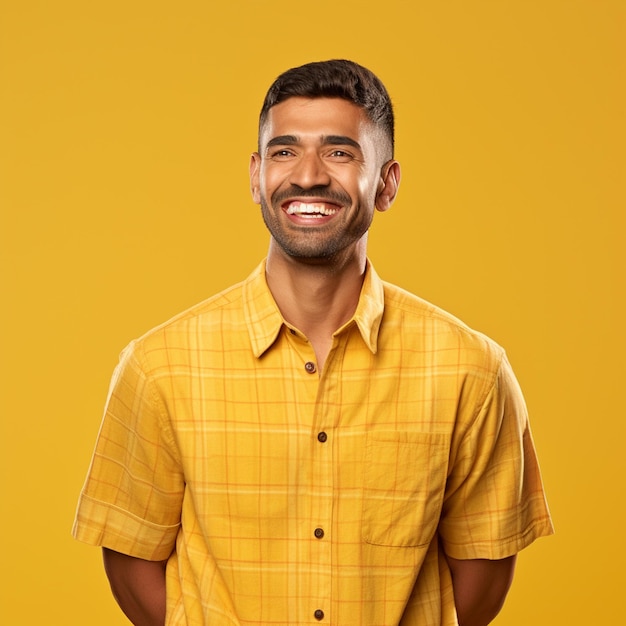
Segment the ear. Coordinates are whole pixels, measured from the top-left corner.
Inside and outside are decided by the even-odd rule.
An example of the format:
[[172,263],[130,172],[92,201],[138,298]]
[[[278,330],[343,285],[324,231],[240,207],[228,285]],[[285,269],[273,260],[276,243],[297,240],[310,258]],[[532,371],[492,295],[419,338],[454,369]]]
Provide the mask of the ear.
[[253,200],[255,204],[261,204],[260,187],[260,178],[261,158],[258,152],[254,152],[251,156],[249,165],[250,187]]
[[394,160],[389,160],[383,167],[381,171],[381,177],[375,203],[377,210],[383,212],[389,209],[393,203],[398,192],[400,182],[401,174],[400,164]]

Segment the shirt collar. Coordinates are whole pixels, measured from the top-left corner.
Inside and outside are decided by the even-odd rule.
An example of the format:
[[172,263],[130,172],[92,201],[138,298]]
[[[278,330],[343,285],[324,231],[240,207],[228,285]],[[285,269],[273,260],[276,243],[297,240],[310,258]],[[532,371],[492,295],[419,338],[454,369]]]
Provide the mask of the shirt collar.
[[[282,327],[285,322],[267,284],[265,273],[265,261],[263,261],[243,283],[243,303],[246,321],[254,355],[258,358],[274,343]],[[356,324],[364,341],[372,353],[376,354],[378,336],[384,308],[384,286],[368,258],[365,276],[354,317],[334,334],[338,334],[352,324]]]
[[357,307],[353,319],[356,324],[365,343],[374,355],[377,351],[377,346],[379,330],[382,320],[384,308],[384,291],[383,282],[375,271],[369,259],[367,261],[365,277]]

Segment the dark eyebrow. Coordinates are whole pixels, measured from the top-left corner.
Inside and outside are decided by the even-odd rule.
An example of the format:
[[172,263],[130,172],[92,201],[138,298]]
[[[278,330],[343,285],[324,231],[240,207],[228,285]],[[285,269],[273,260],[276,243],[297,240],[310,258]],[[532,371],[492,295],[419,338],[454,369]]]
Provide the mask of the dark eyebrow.
[[323,138],[322,145],[341,145],[350,146],[360,151],[362,151],[360,144],[348,136],[329,135],[324,137]]
[[277,136],[269,140],[266,146],[266,150],[274,146],[279,145],[294,145],[298,143],[297,137],[293,135],[283,135],[281,136]]
[[[360,151],[362,151],[360,144],[348,136],[332,135],[322,136],[322,145],[339,145],[350,146]],[[295,145],[299,143],[299,141],[297,137],[293,135],[279,135],[269,140],[266,146],[266,150],[274,146],[282,146]]]

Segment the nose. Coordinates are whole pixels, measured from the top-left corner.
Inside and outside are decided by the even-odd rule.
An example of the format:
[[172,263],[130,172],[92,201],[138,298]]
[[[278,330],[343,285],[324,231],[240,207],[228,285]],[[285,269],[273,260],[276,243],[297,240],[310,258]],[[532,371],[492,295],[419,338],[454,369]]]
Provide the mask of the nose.
[[327,186],[331,182],[329,174],[323,160],[316,151],[308,151],[301,154],[297,160],[291,172],[290,179],[291,183],[305,189],[318,186]]

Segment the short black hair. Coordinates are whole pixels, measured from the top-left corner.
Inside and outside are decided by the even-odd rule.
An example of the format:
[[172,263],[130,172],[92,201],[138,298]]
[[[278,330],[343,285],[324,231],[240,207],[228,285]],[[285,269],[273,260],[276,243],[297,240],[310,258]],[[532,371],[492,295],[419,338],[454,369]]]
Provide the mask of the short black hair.
[[349,101],[362,108],[370,120],[382,129],[390,142],[391,156],[393,158],[394,144],[394,115],[391,100],[385,86],[375,74],[366,68],[350,60],[326,60],[328,61],[313,62],[287,70],[276,79],[267,92],[260,114],[259,123],[259,135],[266,121],[270,109],[277,104],[291,97],[320,98],[341,98]]

